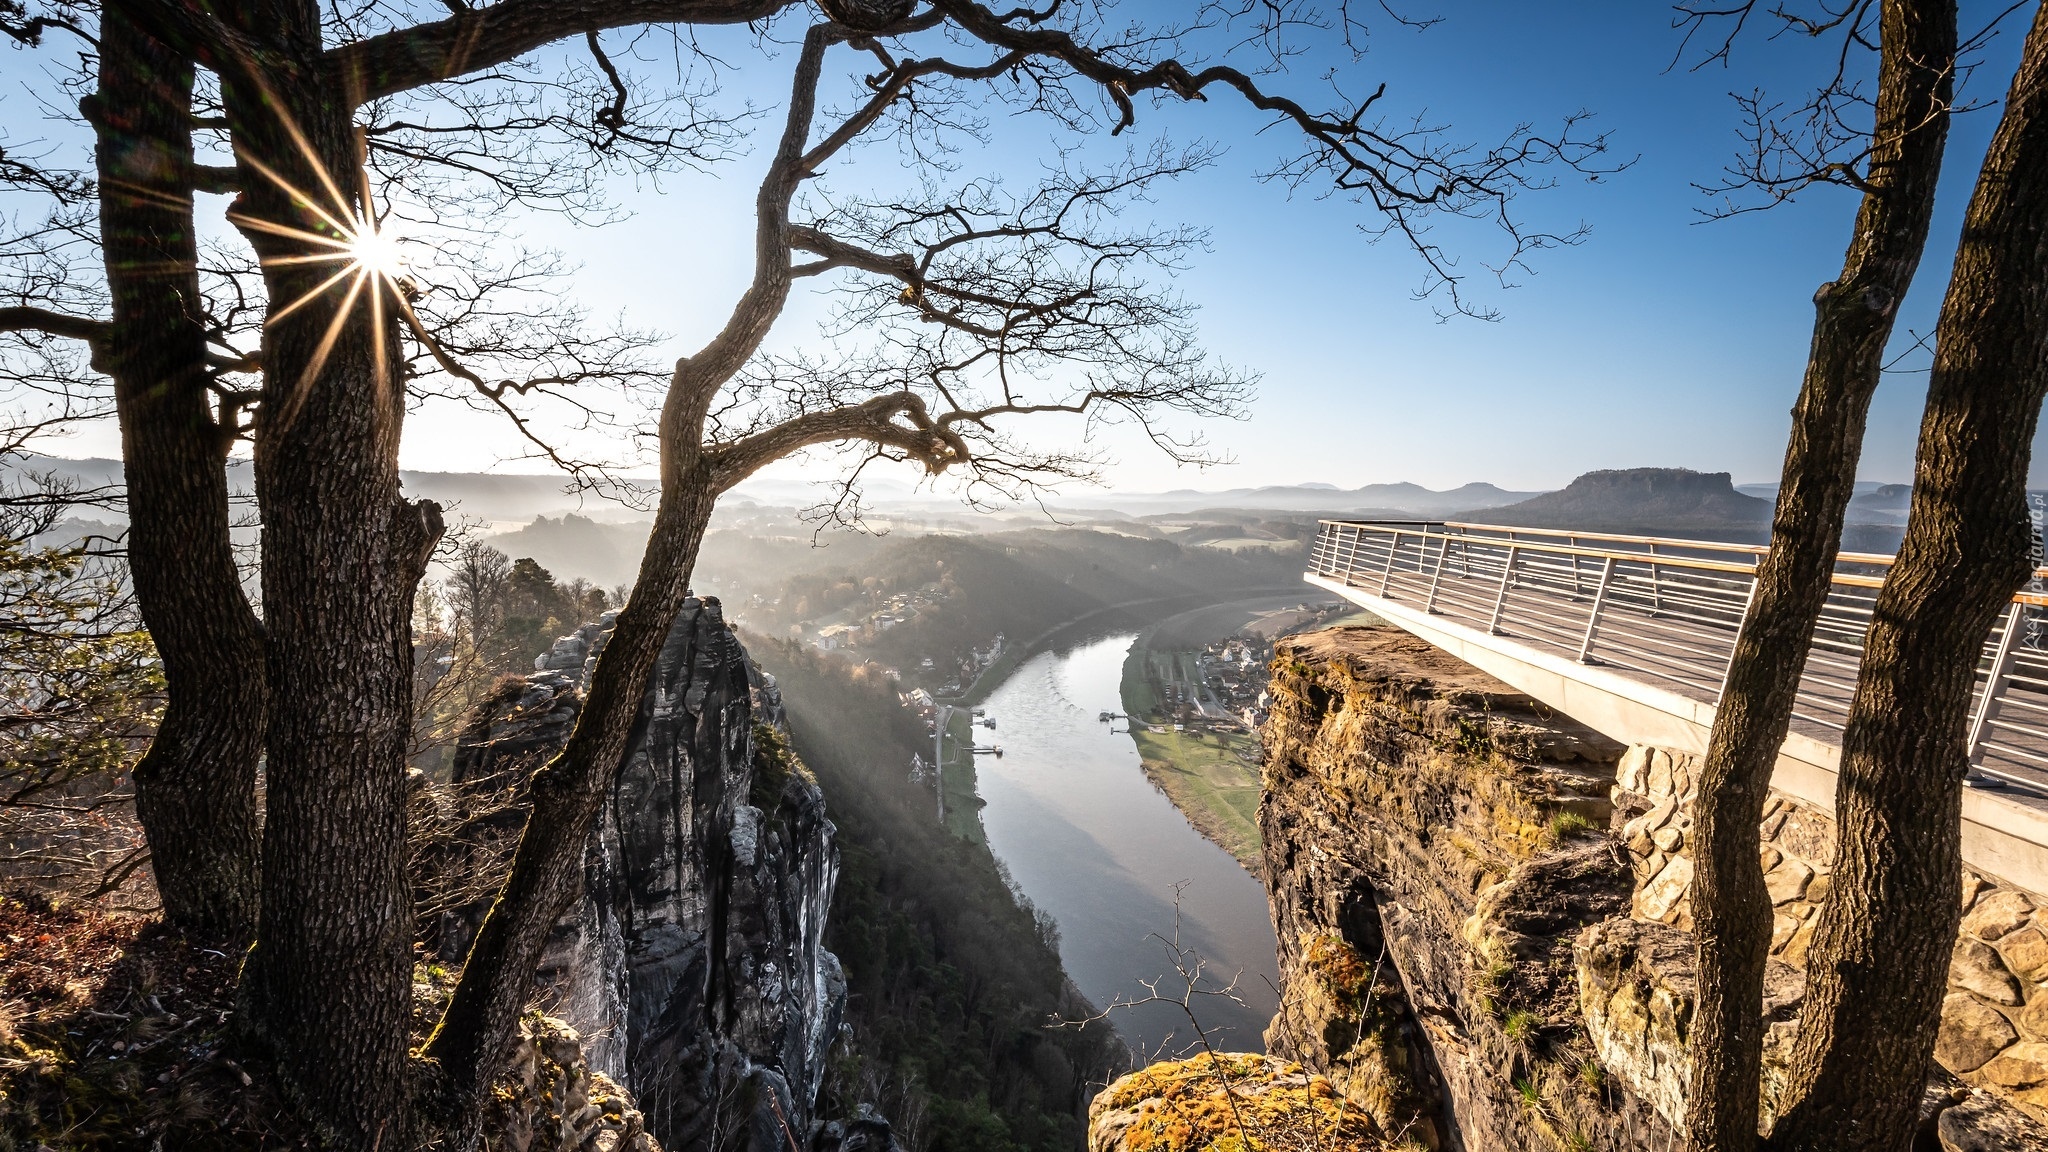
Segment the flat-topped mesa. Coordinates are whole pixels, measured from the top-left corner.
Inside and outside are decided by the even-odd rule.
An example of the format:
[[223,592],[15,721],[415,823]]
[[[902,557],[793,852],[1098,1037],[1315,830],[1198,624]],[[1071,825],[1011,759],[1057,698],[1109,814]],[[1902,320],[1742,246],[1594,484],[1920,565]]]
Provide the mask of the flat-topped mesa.
[[[1269,1050],[1325,1078],[1388,1133],[1403,1129],[1439,1149],[1554,1148],[1646,1152],[1682,1143],[1693,983],[1689,909],[1691,807],[1697,797],[1696,763],[1667,750],[1618,744],[1407,633],[1389,628],[1340,628],[1286,639],[1276,649],[1261,816],[1268,889],[1281,948],[1282,1008],[1267,1035]],[[2030,1114],[2048,1101],[2048,923],[2037,923],[2031,896],[1974,874],[1937,1057],[1962,1078],[1937,1072],[1927,1097],[1930,1126],[1950,1152],[2048,1147],[2048,1131]],[[1763,1122],[1774,1110],[1804,985],[1802,967],[1833,854],[1833,821],[1815,808],[1775,794],[1758,838],[1776,907]]]
[[[773,678],[759,672],[726,624],[716,598],[687,599],[664,645],[642,706],[639,727],[590,842],[583,898],[557,928],[542,963],[537,995],[585,1039],[591,1067],[630,1088],[646,1111],[647,1130],[669,1149],[704,1147],[714,1131],[750,1131],[734,1148],[786,1149],[788,1132],[806,1133],[846,994],[837,959],[820,944],[839,862],[821,791],[778,733],[782,704]],[[451,796],[472,801],[495,784],[513,788],[561,747],[577,720],[588,673],[611,635],[609,615],[557,641],[531,676],[504,682],[476,712],[457,750]],[[439,927],[441,955],[459,960],[482,909],[472,905],[451,912]],[[516,832],[522,817],[501,805],[461,826],[479,841]]]
[[1474,517],[1505,525],[1599,529],[1657,526],[1664,534],[1680,529],[1754,528],[1768,524],[1772,503],[1734,490],[1729,473],[1704,473],[1682,468],[1635,468],[1595,471],[1578,476],[1564,489],[1539,495],[1516,504],[1486,509]]

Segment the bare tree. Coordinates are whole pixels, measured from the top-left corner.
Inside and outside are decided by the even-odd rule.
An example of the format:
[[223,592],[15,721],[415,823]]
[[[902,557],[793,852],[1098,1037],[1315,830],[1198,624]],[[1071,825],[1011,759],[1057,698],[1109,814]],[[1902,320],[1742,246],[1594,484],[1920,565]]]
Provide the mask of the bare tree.
[[[1384,205],[1397,220],[1413,205],[1451,207],[1502,194],[1481,172],[1451,173],[1433,153],[1402,151],[1415,167],[1397,171],[1374,159],[1362,108],[1347,118],[1320,118],[1261,92],[1248,75],[1215,66],[1196,75],[1170,60],[1140,70],[1018,13],[999,16],[977,5],[941,3],[880,28],[821,23],[805,34],[781,141],[758,196],[755,278],[722,331],[698,353],[678,362],[661,418],[662,497],[640,576],[594,676],[577,729],[561,756],[536,777],[536,802],[502,899],[484,923],[448,1011],[426,1050],[442,1071],[449,1116],[462,1115],[488,1084],[489,1054],[515,1017],[547,930],[572,893],[584,832],[608,787],[652,660],[681,598],[716,496],[770,461],[817,444],[864,443],[864,460],[899,460],[1008,492],[1085,470],[1085,459],[1030,453],[1004,437],[1005,421],[1045,413],[1138,421],[1168,453],[1187,457],[1200,449],[1154,426],[1163,412],[1231,413],[1245,398],[1247,380],[1212,367],[1195,347],[1185,309],[1133,275],[1142,265],[1169,266],[1193,238],[1185,233],[1108,233],[1091,227],[1116,199],[1202,162],[1199,155],[1152,150],[1101,177],[1056,171],[1032,194],[1013,202],[977,184],[909,202],[871,203],[792,219],[799,186],[898,106],[931,99],[926,88],[1024,75],[1037,101],[1071,101],[1071,73],[1106,90],[1124,127],[1135,113],[1129,94],[1156,88],[1187,99],[1216,84],[1236,88],[1306,133],[1312,145],[1295,170],[1334,173],[1341,185],[1400,190],[1416,198]],[[841,270],[856,272],[843,323],[873,333],[869,351],[831,362],[755,355],[796,279]],[[842,44],[870,54],[883,68],[866,80],[870,95],[848,115],[815,128],[815,98],[826,52]],[[950,26],[991,52],[981,61],[908,57],[886,49],[874,32],[906,37]],[[1538,156],[1584,166],[1597,147],[1523,140],[1484,161],[1497,174]],[[858,501],[849,485],[837,510]]]
[[[2043,187],[2048,11],[2039,7],[1978,184],[1940,320],[1907,540],[1881,594],[1845,738],[1836,809],[1841,832],[1834,882],[1807,962],[1809,980],[1792,1081],[1771,1148],[1896,1150],[1910,1141],[1934,1041],[1957,909],[1963,728],[1980,648],[1997,612],[2031,572],[2023,495],[2031,438],[2044,386]],[[1779,654],[1806,649],[1825,598],[1891,320],[1922,252],[1957,75],[1998,22],[1959,40],[1954,4],[1861,0],[1770,13],[1791,32],[1840,38],[1835,74],[1789,119],[1760,96],[1746,99],[1745,155],[1713,194],[1762,193],[1759,204],[1724,200],[1723,213],[1770,205],[1819,183],[1854,187],[1864,196],[1844,275],[1819,293],[1813,351],[1794,420],[1772,536],[1717,716],[1703,778],[1695,905],[1702,989],[1692,1037],[1695,1065],[1688,1119],[1691,1146],[1724,1150],[1756,1146],[1761,986],[1771,917],[1753,839],[1802,668]],[[1720,18],[1739,31],[1756,6],[1680,6],[1689,37]],[[1874,99],[1850,81],[1848,61],[1859,48],[1876,48],[1882,61]],[[1725,59],[1733,33],[1708,58]]]
[[497,625],[502,595],[511,571],[511,560],[505,553],[479,540],[469,540],[457,550],[447,582],[458,635],[466,637],[470,648],[480,651],[488,648]]
[[[1049,117],[1064,131],[1129,130],[1143,102],[1234,95],[1273,117],[1294,142],[1273,175],[1353,196],[1420,253],[1449,309],[1482,312],[1426,229],[1436,215],[1498,221],[1507,238],[1503,277],[1531,250],[1575,238],[1522,227],[1511,206],[1550,167],[1593,173],[1604,144],[1578,135],[1576,118],[1550,137],[1521,125],[1493,148],[1469,149],[1433,130],[1380,120],[1384,89],[1322,114],[1264,87],[1300,31],[1357,33],[1348,11],[1332,24],[1298,4],[1203,3],[1172,27],[1133,27],[1105,0],[1000,11],[966,0],[829,0],[801,37],[782,127],[758,193],[753,276],[719,333],[667,374],[656,427],[662,474],[653,538],[567,750],[534,778],[532,815],[446,1013],[426,1047],[428,1082],[415,1093],[405,1043],[410,957],[403,766],[411,726],[411,599],[442,526],[438,508],[402,498],[395,462],[409,393],[432,376],[516,415],[532,392],[567,398],[578,379],[638,380],[634,367],[551,344],[573,369],[508,375],[478,361],[492,348],[435,323],[442,298],[392,265],[372,173],[395,173],[398,206],[461,201],[406,191],[444,178],[488,201],[594,211],[591,189],[544,160],[548,148],[585,149],[629,166],[714,152],[732,120],[650,116],[601,38],[612,28],[691,28],[813,14],[785,0],[508,0],[414,23],[402,4],[322,10],[305,0],[120,0],[118,11],[172,60],[192,60],[218,89],[216,126],[233,148],[234,223],[262,268],[225,267],[209,282],[239,323],[263,326],[259,363],[215,339],[207,354],[261,369],[262,388],[215,404],[250,421],[261,512],[268,782],[257,941],[243,975],[244,1016],[307,1116],[341,1146],[387,1148],[437,1129],[467,1138],[528,989],[540,945],[574,889],[589,822],[607,789],[717,496],[770,461],[813,446],[864,444],[866,456],[964,476],[972,493],[1027,492],[1045,480],[1088,472],[1087,456],[1033,451],[1010,430],[1014,420],[1050,414],[1136,422],[1169,453],[1192,459],[1203,449],[1159,418],[1234,412],[1250,382],[1200,353],[1187,308],[1161,283],[1197,235],[1118,225],[1116,207],[1203,160],[1202,153],[1140,147],[1107,173],[1057,167],[1030,193],[935,178],[904,199],[830,197],[823,174],[861,140],[891,140],[929,172],[989,101]],[[833,361],[761,351],[796,282],[828,275],[845,287],[844,336]],[[513,67],[538,48],[579,37],[595,64],[555,84],[522,78]],[[833,53],[861,62],[860,86],[846,109],[822,108],[819,82]],[[1191,54],[1204,37],[1224,45],[1221,63]],[[579,113],[563,92],[602,93]],[[858,514],[851,482],[839,510]]]
[[[15,884],[90,900],[133,887],[129,878],[148,864],[150,854],[134,815],[133,769],[160,716],[162,679],[157,657],[140,626],[117,559],[102,555],[101,541],[92,537],[57,543],[42,538],[66,515],[106,497],[16,468],[17,478],[0,483],[0,874]],[[19,465],[12,452],[0,452],[0,464]],[[138,903],[148,907],[147,885]]]
[[100,23],[98,87],[83,105],[97,136],[99,230],[111,317],[95,345],[95,363],[112,378],[120,421],[130,517],[129,557],[143,616],[165,661],[169,701],[162,726],[136,773],[138,810],[153,842],[153,864],[168,920],[221,939],[245,937],[256,916],[259,821],[255,781],[266,709],[263,630],[243,589],[230,536],[230,503],[225,467],[242,409],[253,399],[232,373],[250,365],[218,363],[201,295],[192,198],[201,180],[191,142],[193,63],[155,41],[110,4]]
[[1831,887],[1809,952],[1807,990],[1789,1086],[1796,1103],[1773,1135],[1778,1147],[1869,1151],[1900,1149],[1910,1140],[1937,1032],[1945,980],[1960,915],[1961,797],[1968,762],[1966,721],[1982,646],[1998,615],[2033,574],[2033,534],[2025,499],[2031,447],[2048,379],[2048,3],[2037,4],[1991,145],[1978,175],[1936,332],[1928,399],[1920,432],[1911,512],[1902,548],[1881,589],[1843,743],[1836,809],[1839,843]]
[[[1712,187],[1730,213],[1756,205],[1724,199],[1740,189],[1775,204],[1816,185],[1842,184],[1862,191],[1852,240],[1839,276],[1815,292],[1815,331],[1792,425],[1767,554],[1729,666],[1703,767],[1695,847],[1695,927],[1701,988],[1691,1035],[1695,1060],[1686,1123],[1694,1148],[1732,1152],[1755,1144],[1763,1034],[1760,1010],[1773,916],[1754,842],[1779,749],[1786,736],[1804,660],[1784,658],[1808,649],[1829,590],[1848,502],[1853,494],[1866,418],[1895,319],[1925,248],[1953,99],[1956,58],[1956,8],[1950,0],[1882,0],[1803,19],[1780,7],[1773,15],[1799,33],[1837,37],[1842,62],[1874,38],[1881,60],[1874,100],[1852,90],[1843,64],[1784,125],[1757,99],[1743,102],[1752,119],[1745,152],[1725,184]],[[1695,31],[1711,16],[1741,24],[1754,5],[1732,12],[1681,6],[1681,22]],[[1845,107],[1869,112],[1868,125],[1846,124]]]

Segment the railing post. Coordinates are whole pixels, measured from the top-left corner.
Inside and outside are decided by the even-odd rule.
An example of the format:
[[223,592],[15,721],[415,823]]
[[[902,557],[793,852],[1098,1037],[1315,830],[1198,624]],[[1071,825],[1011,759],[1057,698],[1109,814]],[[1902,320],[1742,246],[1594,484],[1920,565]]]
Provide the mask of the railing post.
[[1488,634],[1497,635],[1500,631],[1500,625],[1504,611],[1505,599],[1518,550],[1512,543],[1509,547],[1488,629]]
[[1575,596],[1583,594],[1580,575],[1579,555],[1576,551],[1577,545],[1576,536],[1568,536],[1568,546],[1575,550],[1570,555],[1572,574],[1573,592]]
[[1357,552],[1363,531],[1356,525],[1349,525],[1350,534],[1349,549],[1345,554],[1339,574],[1347,588],[1352,582],[1352,575],[1356,566]]
[[1988,678],[1971,720],[1967,745],[1969,767],[1974,768],[1980,763],[1983,753],[1983,740],[1997,696],[2005,685],[2017,653],[2015,639],[2024,618],[2024,605],[2016,601],[2010,607],[1993,658]]
[[1735,648],[1739,646],[1741,631],[1754,604],[1759,581],[1757,574],[1753,570],[1743,609],[1737,625],[1736,637],[1728,660],[1725,664],[1715,698],[1715,707],[1719,707],[1724,697],[1735,657]]
[[1401,541],[1402,533],[1399,529],[1394,529],[1388,548],[1387,560],[1383,570],[1379,593],[1382,598],[1386,598]]
[[[1653,613],[1661,610],[1661,586],[1659,566],[1652,560],[1649,565],[1651,576],[1652,608]],[[1654,558],[1657,554],[1655,543],[1650,543],[1648,547],[1649,555]]]
[[1450,543],[1449,536],[1445,535],[1440,541],[1440,549],[1438,558],[1433,570],[1424,609],[1426,613],[1435,613],[1434,605]]
[[1596,635],[1601,612],[1604,606],[1616,564],[1616,558],[1610,554],[1604,560],[1600,579],[1577,661],[1582,664],[1588,663]]

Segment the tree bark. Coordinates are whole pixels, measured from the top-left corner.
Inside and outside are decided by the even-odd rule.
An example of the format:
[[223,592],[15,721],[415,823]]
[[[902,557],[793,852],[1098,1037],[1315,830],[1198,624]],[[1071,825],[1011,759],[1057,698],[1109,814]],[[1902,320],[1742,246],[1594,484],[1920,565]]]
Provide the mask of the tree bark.
[[1960,909],[1960,806],[1967,761],[1967,719],[1981,650],[1996,618],[2031,574],[2031,535],[2025,491],[2032,439],[2048,378],[2048,2],[2037,7],[2001,118],[1974,191],[1940,319],[1907,533],[1880,595],[1844,741],[1836,808],[1840,847],[1808,960],[1808,988],[1789,1089],[1798,1103],[1779,1125],[1773,1144],[1784,1149],[1902,1152],[1910,1143],[1932,1053]]
[[88,104],[95,127],[103,251],[113,319],[95,360],[114,380],[129,510],[128,559],[144,620],[163,662],[169,699],[158,733],[136,769],[137,812],[146,832],[165,921],[217,941],[246,939],[256,915],[259,825],[255,790],[265,707],[262,629],[240,584],[233,555],[225,464],[230,438],[211,413],[190,183],[192,63],[144,34],[112,3],[101,15],[99,88]]
[[390,285],[345,261],[306,262],[336,251],[305,236],[335,236],[365,217],[352,95],[320,66],[319,7],[305,0],[246,0],[225,16],[254,48],[222,58],[223,100],[245,186],[233,217],[262,259],[269,304],[263,397],[256,425],[255,477],[263,521],[262,572],[270,705],[266,744],[268,780],[260,925],[241,987],[253,1033],[272,1051],[281,1082],[303,1115],[336,1147],[390,1151],[409,1141],[408,1027],[412,958],[410,889],[405,874],[405,757],[412,710],[412,599],[442,525],[437,505],[402,499],[397,460],[405,397]]
[[1755,594],[1737,640],[1703,767],[1695,846],[1694,916],[1701,983],[1690,1036],[1694,1062],[1687,1117],[1691,1146],[1701,1152],[1743,1152],[1757,1143],[1762,991],[1773,918],[1758,855],[1758,829],[1777,755],[1786,735],[1804,660],[1785,657],[1808,650],[1827,596],[1870,407],[1893,322],[1924,251],[1946,137],[1956,43],[1954,0],[1885,0],[1880,16],[1881,66],[1867,188],[1840,276],[1815,294],[1816,319],[1806,371],[1795,410],[1773,522],[1772,546],[1757,572]]

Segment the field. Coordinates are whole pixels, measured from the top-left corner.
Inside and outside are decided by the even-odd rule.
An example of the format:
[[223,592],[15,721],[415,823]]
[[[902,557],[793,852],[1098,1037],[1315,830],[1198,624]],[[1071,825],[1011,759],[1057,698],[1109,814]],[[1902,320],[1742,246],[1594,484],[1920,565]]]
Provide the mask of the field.
[[1124,666],[1122,696],[1131,734],[1146,772],[1202,834],[1228,851],[1249,869],[1258,867],[1263,849],[1256,822],[1260,791],[1260,750],[1256,738],[1244,731],[1173,731],[1169,722],[1153,733],[1147,720],[1161,715],[1168,684],[1188,682],[1196,673],[1196,656],[1205,645],[1242,629],[1264,614],[1287,609],[1316,596],[1312,589],[1305,593],[1210,605],[1167,618],[1141,634]]
[[[1311,589],[1303,592],[1209,605],[1166,618],[1140,634],[1124,666],[1121,691],[1130,731],[1146,772],[1202,834],[1235,856],[1248,869],[1257,869],[1263,853],[1256,815],[1261,791],[1262,750],[1255,735],[1233,724],[1191,723],[1186,730],[1174,731],[1170,715],[1201,676],[1198,659],[1207,646],[1242,632],[1269,638],[1305,626],[1318,628],[1333,609],[1297,611],[1300,606],[1328,603],[1325,597]],[[1370,615],[1360,612],[1344,615],[1328,623],[1355,624],[1377,623]]]
[[1131,731],[1148,776],[1161,787],[1201,833],[1237,858],[1248,869],[1257,868],[1263,854],[1257,823],[1257,810],[1261,793],[1257,742],[1244,733],[1150,732],[1141,723]]

